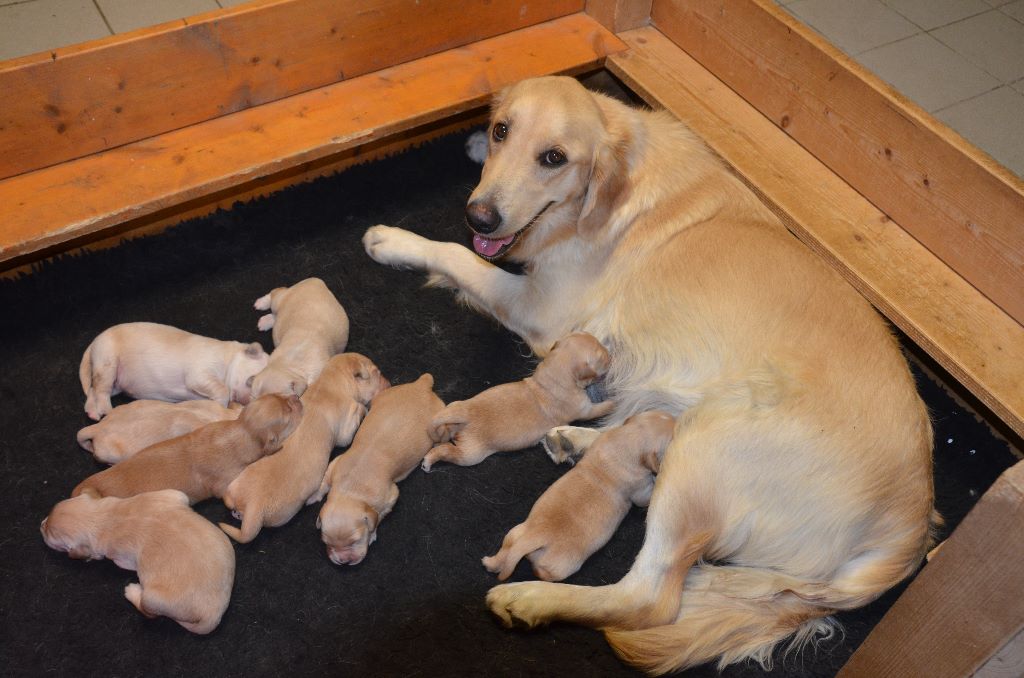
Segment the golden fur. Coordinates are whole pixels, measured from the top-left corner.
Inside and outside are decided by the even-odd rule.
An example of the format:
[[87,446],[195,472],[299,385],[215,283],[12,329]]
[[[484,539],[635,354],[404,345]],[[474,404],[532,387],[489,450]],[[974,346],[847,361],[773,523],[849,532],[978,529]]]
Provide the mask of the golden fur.
[[536,444],[551,428],[578,420],[596,419],[610,413],[615,405],[610,401],[593,404],[584,389],[608,371],[610,356],[596,339],[584,333],[577,333],[560,340],[531,376],[521,381],[493,387],[468,400],[451,403],[433,419],[432,427],[444,431],[444,438],[451,438],[451,442],[434,447],[423,460],[422,469],[428,472],[438,460],[465,466],[476,465],[495,452],[519,450]]
[[[646,538],[630,572],[616,584],[594,588],[535,581],[498,586],[488,593],[488,605],[506,624],[536,625],[559,619],[605,629],[608,640],[625,660],[659,673],[718,659],[721,665],[749,658],[769,662],[774,645],[793,633],[797,642],[830,630],[829,613],[866,604],[914,571],[928,548],[932,509],[931,424],[900,349],[886,324],[860,295],[786,231],[779,220],[684,126],[665,112],[640,111],[585,89],[568,77],[521,81],[494,101],[491,125],[504,124],[503,140],[492,139],[482,177],[470,201],[485,201],[501,214],[502,224],[489,238],[518,237],[507,256],[524,264],[525,275],[511,275],[457,244],[432,242],[402,229],[376,225],[363,236],[367,252],[380,263],[427,270],[433,282],[457,288],[460,298],[523,336],[540,355],[571,331],[587,331],[609,347],[613,360],[606,384],[618,407],[605,422],[612,426],[639,412],[660,408],[680,417],[656,482],[647,518]],[[538,163],[550,149],[559,149],[567,161],[555,168]]]
[[366,406],[377,393],[389,385],[374,363],[361,354],[345,353],[330,359],[319,376],[302,396],[303,416],[298,428],[290,435],[279,452],[258,460],[244,469],[229,485],[223,497],[225,505],[242,521],[241,529],[222,523],[221,528],[235,540],[245,544],[253,540],[264,526],[276,527],[287,523],[319,488],[334,446],[349,446],[366,412]]
[[185,435],[156,444],[139,452],[129,459],[85,479],[72,492],[73,497],[87,491],[100,496],[126,497],[163,489],[174,489],[184,492],[192,503],[223,494],[231,481],[248,465],[266,455],[276,452],[300,422],[303,408],[298,398],[269,394],[254,400],[244,407],[236,420],[213,422]]

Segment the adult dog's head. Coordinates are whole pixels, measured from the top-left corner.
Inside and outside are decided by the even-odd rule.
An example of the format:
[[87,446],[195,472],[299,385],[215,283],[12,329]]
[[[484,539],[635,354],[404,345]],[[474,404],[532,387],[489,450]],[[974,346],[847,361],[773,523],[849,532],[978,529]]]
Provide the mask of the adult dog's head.
[[466,209],[466,221],[474,233],[472,246],[477,254],[490,260],[509,254],[513,260],[528,261],[547,244],[578,233],[585,237],[603,226],[625,186],[624,133],[612,130],[606,102],[569,77],[545,77],[520,82],[498,95],[494,100],[489,132],[489,147],[480,182],[472,194]]

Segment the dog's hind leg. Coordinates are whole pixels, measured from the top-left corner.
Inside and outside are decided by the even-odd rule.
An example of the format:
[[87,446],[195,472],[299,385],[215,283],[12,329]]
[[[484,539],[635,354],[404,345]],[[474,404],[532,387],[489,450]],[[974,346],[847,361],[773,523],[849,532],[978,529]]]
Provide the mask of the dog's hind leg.
[[574,463],[582,457],[587,449],[599,436],[601,431],[597,429],[567,425],[553,428],[547,433],[541,441],[543,447],[550,458],[557,464],[568,462]]

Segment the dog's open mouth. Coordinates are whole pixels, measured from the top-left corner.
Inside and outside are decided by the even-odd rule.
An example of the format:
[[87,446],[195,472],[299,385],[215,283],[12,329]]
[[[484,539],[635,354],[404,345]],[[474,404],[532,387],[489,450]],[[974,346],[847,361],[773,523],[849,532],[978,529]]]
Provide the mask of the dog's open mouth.
[[474,251],[480,256],[488,260],[498,259],[510,250],[524,233],[529,229],[555,201],[551,201],[544,206],[524,227],[511,235],[501,238],[489,238],[474,231],[472,242]]

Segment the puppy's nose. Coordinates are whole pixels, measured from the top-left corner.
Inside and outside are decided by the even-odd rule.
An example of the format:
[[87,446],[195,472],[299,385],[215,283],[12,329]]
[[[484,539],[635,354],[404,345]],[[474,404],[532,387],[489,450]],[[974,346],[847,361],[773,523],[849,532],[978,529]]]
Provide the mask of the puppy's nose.
[[486,234],[492,233],[499,228],[502,222],[502,217],[494,207],[482,201],[478,200],[468,204],[466,210],[466,219],[471,228],[479,233]]

